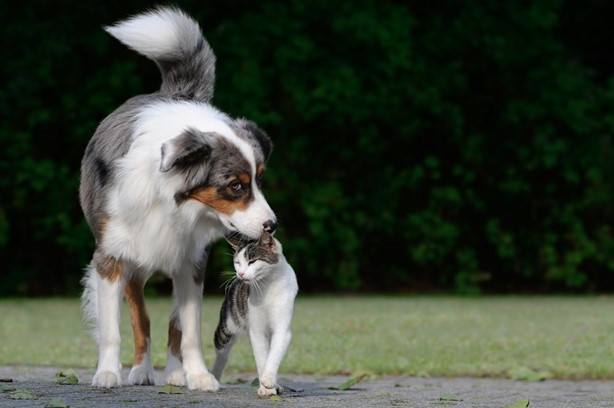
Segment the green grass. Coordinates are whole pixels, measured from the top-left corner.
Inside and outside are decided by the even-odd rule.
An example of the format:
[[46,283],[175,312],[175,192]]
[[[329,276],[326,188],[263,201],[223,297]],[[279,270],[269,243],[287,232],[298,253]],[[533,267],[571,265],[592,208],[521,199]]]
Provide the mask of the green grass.
[[[328,374],[366,372],[377,374],[394,374],[428,376],[514,376],[526,369],[543,372],[555,378],[614,378],[614,297],[495,297],[473,298],[439,297],[299,297],[296,304],[293,328],[294,338],[281,370],[290,373],[311,373]],[[47,300],[0,300],[0,364],[56,365],[70,367],[94,367],[96,363],[96,350],[87,330],[82,326],[78,300],[51,299]],[[167,322],[171,306],[170,299],[148,299],[148,308],[152,323],[152,353],[154,366],[164,366]],[[206,362],[211,365],[214,357],[212,336],[222,298],[207,297],[203,306],[203,333]],[[256,371],[248,341],[246,337],[238,343],[229,362],[229,372]],[[132,357],[132,334],[125,306],[122,318],[122,361],[129,367]]]

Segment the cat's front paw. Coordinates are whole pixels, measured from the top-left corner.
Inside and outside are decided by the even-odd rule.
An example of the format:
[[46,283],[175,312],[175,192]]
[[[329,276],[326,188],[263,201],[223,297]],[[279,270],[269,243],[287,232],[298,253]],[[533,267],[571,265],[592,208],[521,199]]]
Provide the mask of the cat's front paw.
[[262,385],[261,384],[258,390],[258,395],[261,396],[265,396],[276,395],[277,393],[277,391],[275,387],[271,388],[267,388]]
[[266,396],[280,394],[283,392],[283,387],[279,386],[276,381],[276,377],[269,375],[263,375],[260,379],[260,386],[258,390],[258,395],[262,396]]
[[277,376],[264,374],[260,378],[260,384],[266,388],[273,388],[275,387],[277,382],[275,377]]
[[201,373],[189,374],[186,376],[188,384],[188,388],[192,390],[197,390],[213,392],[219,390],[219,383],[213,375],[207,372],[199,372]]

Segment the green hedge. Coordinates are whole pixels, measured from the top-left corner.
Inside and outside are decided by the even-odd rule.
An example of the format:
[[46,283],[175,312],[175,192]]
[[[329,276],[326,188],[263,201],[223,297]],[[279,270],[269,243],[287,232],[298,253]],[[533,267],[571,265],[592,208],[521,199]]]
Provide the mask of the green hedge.
[[[612,185],[613,173],[614,81],[598,78],[568,40],[578,27],[560,20],[578,7],[559,1],[515,2],[445,1],[426,6],[424,2],[310,0],[306,1],[232,1],[216,6],[188,0],[178,4],[198,18],[219,59],[215,104],[232,115],[249,117],[259,123],[274,138],[275,148],[265,179],[265,193],[283,225],[278,235],[305,291],[450,291],[468,293],[483,291],[603,291],[613,289],[610,277],[614,268]],[[1,72],[7,83],[0,90],[0,139],[2,146],[0,165],[0,245],[3,264],[1,295],[77,293],[80,271],[91,254],[93,241],[79,208],[77,191],[80,157],[98,121],[131,95],[155,90],[160,83],[156,67],[107,36],[99,27],[144,9],[147,2],[89,3],[32,1],[10,10],[0,5],[4,28]],[[230,268],[225,246],[218,245],[207,280],[213,290],[222,279],[218,271]]]

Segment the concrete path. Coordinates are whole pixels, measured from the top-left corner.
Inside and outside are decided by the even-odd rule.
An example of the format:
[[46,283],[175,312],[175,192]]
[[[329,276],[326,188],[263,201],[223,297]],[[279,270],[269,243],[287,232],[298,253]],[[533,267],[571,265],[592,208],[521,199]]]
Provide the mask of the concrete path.
[[[12,400],[10,391],[0,392],[0,407],[44,407],[52,400],[59,399],[71,407],[129,407],[152,408],[175,407],[269,407],[282,406],[302,408],[371,407],[444,407],[501,408],[520,400],[530,400],[530,408],[587,407],[614,407],[614,381],[562,381],[550,380],[532,383],[500,379],[387,377],[366,380],[345,391],[334,390],[329,388],[341,385],[349,377],[337,376],[282,375],[280,383],[292,389],[281,395],[281,401],[258,397],[250,384],[255,375],[226,376],[219,393],[206,393],[182,389],[182,394],[159,394],[161,386],[126,386],[110,390],[93,388],[89,385],[94,370],[78,369],[79,385],[56,385],[55,380],[56,367],[24,367],[0,366],[0,380],[12,379],[12,382],[0,382],[0,389],[4,385],[32,391],[38,398],[34,400]],[[161,371],[156,371],[156,382],[162,384]],[[129,369],[123,369],[124,382],[128,376]]]

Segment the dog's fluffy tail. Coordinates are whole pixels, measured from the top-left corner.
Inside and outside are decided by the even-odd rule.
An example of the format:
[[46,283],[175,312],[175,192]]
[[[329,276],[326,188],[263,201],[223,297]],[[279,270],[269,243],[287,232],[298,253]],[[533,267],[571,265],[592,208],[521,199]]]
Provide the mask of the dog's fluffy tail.
[[166,95],[187,98],[207,102],[212,98],[215,78],[215,55],[203,36],[198,23],[182,11],[173,7],[159,7],[152,10],[132,17],[105,28],[108,33],[130,48],[156,62],[162,74],[162,81],[161,92]]

